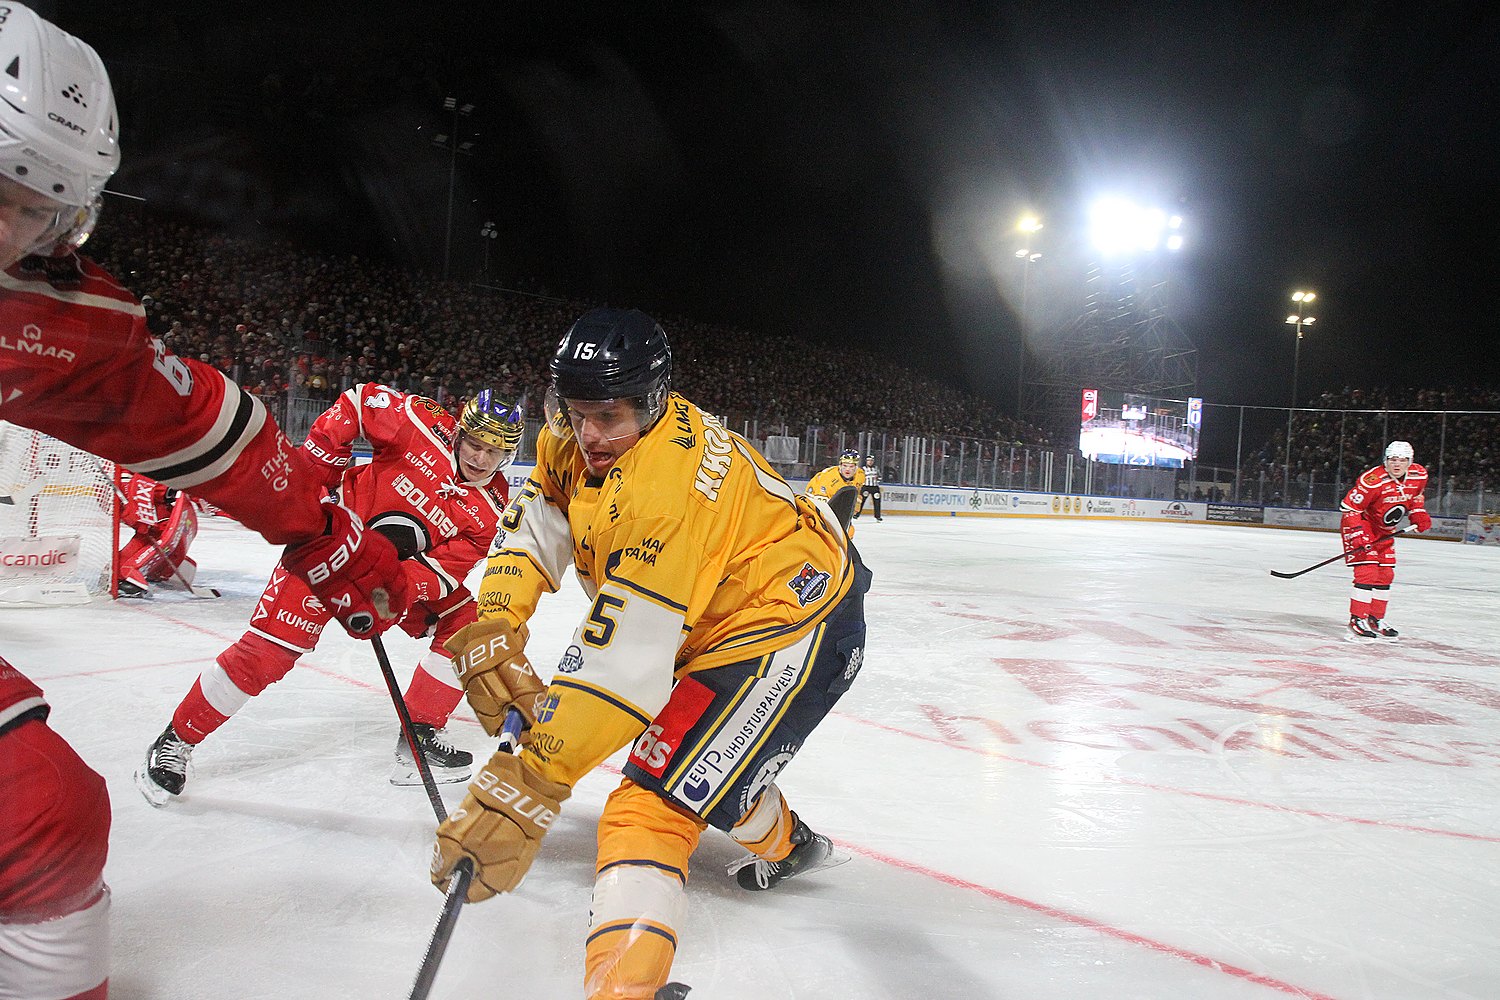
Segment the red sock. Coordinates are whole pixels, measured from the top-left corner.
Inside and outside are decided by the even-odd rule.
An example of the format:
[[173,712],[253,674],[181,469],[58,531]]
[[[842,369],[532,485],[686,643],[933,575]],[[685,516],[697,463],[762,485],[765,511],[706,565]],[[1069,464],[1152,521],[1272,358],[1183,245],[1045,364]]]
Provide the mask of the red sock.
[[201,680],[196,680],[191,690],[178,706],[172,718],[172,727],[179,737],[189,744],[198,744],[230,718],[211,706],[202,692]]
[[429,673],[425,660],[416,667],[404,698],[413,722],[429,724],[442,729],[463,695],[461,688],[445,683]]

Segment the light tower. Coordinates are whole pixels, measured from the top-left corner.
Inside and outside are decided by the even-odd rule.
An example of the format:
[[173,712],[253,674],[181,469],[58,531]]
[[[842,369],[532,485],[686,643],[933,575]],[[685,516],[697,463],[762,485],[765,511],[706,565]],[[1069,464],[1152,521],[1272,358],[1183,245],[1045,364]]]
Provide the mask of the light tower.
[[1304,328],[1315,322],[1316,317],[1308,313],[1308,307],[1316,298],[1316,293],[1309,290],[1297,290],[1290,296],[1296,311],[1287,316],[1285,322],[1295,327],[1294,366],[1292,373],[1292,388],[1287,418],[1286,441],[1284,464],[1284,496],[1289,494],[1291,481],[1290,472],[1290,458],[1293,433],[1292,424],[1292,417],[1297,404],[1297,391],[1300,357],[1300,348],[1304,333]]
[[1167,260],[1184,246],[1184,219],[1116,197],[1096,202],[1089,215],[1094,262],[1088,266],[1082,312],[1052,337],[1045,350],[1033,350],[1033,374],[1029,386],[1025,418],[1062,436],[1077,426],[1079,391],[1084,387],[1161,397],[1185,398],[1197,392],[1196,348],[1170,315],[1165,296]]
[[1016,251],[1015,256],[1022,261],[1023,275],[1017,357],[1017,396],[1016,405],[1018,418],[1024,406],[1024,383],[1027,333],[1030,327],[1029,292],[1031,266],[1042,258],[1042,254],[1035,249],[1036,235],[1044,226],[1037,216],[1028,214],[1019,221],[1017,228],[1026,244]]

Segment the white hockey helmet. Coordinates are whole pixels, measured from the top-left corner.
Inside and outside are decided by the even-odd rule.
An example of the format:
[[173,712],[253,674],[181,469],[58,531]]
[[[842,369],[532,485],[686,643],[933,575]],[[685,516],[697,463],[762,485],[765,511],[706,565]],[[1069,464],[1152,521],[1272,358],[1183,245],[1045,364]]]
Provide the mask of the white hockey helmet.
[[1409,442],[1397,440],[1391,442],[1387,447],[1384,454],[1386,459],[1395,458],[1410,460],[1414,459],[1414,451],[1413,447]]
[[0,5],[0,174],[63,205],[57,220],[27,252],[36,253],[66,252],[82,244],[93,227],[102,199],[104,186],[120,165],[115,104],[106,69],[94,49],[17,2]]

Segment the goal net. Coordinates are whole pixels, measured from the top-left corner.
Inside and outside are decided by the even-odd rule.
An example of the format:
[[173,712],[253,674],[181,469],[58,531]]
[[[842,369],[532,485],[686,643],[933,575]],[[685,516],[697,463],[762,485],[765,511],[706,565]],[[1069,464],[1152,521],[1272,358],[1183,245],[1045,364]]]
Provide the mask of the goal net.
[[92,596],[112,593],[118,528],[114,465],[46,434],[0,421],[0,606],[44,606],[88,603]]

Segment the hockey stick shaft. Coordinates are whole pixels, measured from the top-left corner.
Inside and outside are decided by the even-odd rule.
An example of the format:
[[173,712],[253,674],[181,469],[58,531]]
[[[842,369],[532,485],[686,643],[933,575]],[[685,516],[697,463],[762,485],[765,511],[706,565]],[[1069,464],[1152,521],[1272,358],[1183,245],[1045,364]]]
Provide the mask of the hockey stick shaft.
[[370,638],[381,670],[399,719],[403,736],[413,756],[414,763],[437,819],[441,823],[448,815],[425,757],[417,743],[410,715],[401,693],[382,639],[378,634]]
[[1293,579],[1351,555],[1358,554],[1384,541],[1413,530],[1415,526],[1409,525],[1399,530],[1379,537],[1369,542],[1355,548],[1341,552],[1329,558],[1298,571],[1287,573],[1276,571],[1270,571],[1272,576],[1283,579]]
[[171,570],[178,580],[194,597],[202,599],[215,599],[221,597],[220,592],[213,588],[199,588],[187,579],[178,566],[155,540],[145,536],[137,536],[145,539]]
[[[474,874],[472,860],[464,855],[454,866],[447,889],[444,906],[433,932],[408,1000],[426,1000],[434,981]],[[500,738],[500,749],[509,752],[517,745],[524,720],[519,711],[512,707],[507,714]]]
[[455,864],[450,880],[443,909],[429,942],[408,1000],[426,1000],[434,983],[441,961],[453,932],[460,909],[466,900],[468,888],[473,876],[472,860],[465,855]]

